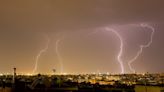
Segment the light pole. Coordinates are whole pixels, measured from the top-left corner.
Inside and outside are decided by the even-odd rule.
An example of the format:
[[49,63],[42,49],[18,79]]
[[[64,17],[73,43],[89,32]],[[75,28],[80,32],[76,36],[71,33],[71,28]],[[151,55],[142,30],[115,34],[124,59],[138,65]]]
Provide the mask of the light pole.
[[14,69],[13,76],[13,84],[15,84],[15,80],[16,74],[16,68],[14,66],[13,71]]

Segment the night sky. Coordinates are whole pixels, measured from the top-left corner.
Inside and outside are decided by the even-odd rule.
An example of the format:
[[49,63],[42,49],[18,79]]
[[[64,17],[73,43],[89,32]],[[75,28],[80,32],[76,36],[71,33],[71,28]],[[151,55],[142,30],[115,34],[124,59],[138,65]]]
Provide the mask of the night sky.
[[[164,5],[164,0],[1,0],[0,3],[0,73],[11,73],[13,67],[16,67],[19,73],[32,73],[33,69],[34,69],[37,56],[41,50],[46,49],[40,56],[38,60],[37,68],[36,73],[52,73],[52,69],[56,69],[56,73],[60,73],[62,68],[64,73],[99,73],[97,72],[106,73],[106,72],[113,73],[121,73],[120,65],[118,62],[117,57],[119,50],[120,42],[117,36],[111,32],[103,31],[105,27],[112,28],[118,32],[121,36],[124,44],[123,51],[121,58],[123,62],[126,63],[136,55],[140,48],[140,45],[144,45],[150,41],[151,31],[149,28],[144,28],[138,25],[143,23],[147,24],[153,27],[155,31],[152,44],[148,48],[144,48],[142,54],[130,65],[139,73],[149,72],[152,73],[160,73],[164,72],[163,68],[164,66]],[[129,73],[129,67],[125,64],[125,73]],[[56,51],[56,42],[60,40],[57,47],[58,51]],[[48,48],[46,50],[47,42],[49,40]],[[61,60],[63,67],[61,68]]]

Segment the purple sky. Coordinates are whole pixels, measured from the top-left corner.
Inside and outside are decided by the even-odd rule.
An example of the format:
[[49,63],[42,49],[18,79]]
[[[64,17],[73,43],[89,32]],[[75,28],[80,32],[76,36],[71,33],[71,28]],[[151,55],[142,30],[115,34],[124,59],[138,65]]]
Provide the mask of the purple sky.
[[163,0],[4,0],[0,2],[0,72],[11,72],[13,67],[17,67],[18,72],[31,73],[34,68],[35,61],[36,57],[40,50],[45,48],[47,41],[44,35],[48,35],[50,39],[49,49],[47,49],[47,52],[43,53],[39,59],[38,67],[37,72],[50,73],[54,67],[60,73],[60,64],[57,55],[55,51],[55,42],[59,39],[66,36],[66,38],[61,41],[59,49],[63,62],[64,72],[71,73],[88,73],[100,71],[101,72],[120,73],[120,66],[116,58],[118,54],[120,44],[118,38],[110,32],[99,32],[89,37],[83,36],[94,31],[100,28],[109,27],[114,27],[120,34],[124,40],[124,44],[122,60],[125,62],[134,57],[139,49],[139,45],[147,43],[150,39],[150,33],[149,29],[134,26],[128,24],[134,24],[147,23],[155,28],[155,33],[153,38],[153,42],[149,48],[143,49],[143,52],[139,57],[132,65],[136,72],[164,72],[163,68],[164,62],[163,63],[164,57],[164,35],[163,27],[164,23],[164,11]]

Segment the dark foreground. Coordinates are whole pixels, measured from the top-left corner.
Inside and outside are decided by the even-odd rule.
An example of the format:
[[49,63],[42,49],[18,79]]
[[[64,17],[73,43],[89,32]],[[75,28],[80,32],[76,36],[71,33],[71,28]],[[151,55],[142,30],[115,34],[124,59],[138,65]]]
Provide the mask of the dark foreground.
[[43,75],[37,74],[39,75],[31,76],[23,76],[21,75],[17,76],[13,79],[12,75],[5,75],[0,77],[0,92],[164,92],[163,79],[163,77],[158,75],[138,75],[134,74],[126,75],[53,75],[49,76],[47,75]]

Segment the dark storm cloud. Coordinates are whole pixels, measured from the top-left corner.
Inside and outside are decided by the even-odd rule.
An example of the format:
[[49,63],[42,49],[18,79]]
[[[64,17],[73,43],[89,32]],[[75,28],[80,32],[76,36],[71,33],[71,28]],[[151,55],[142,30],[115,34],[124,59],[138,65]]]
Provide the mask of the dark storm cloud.
[[58,31],[62,30],[60,29],[70,30],[74,29],[87,28],[109,24],[115,24],[137,22],[151,22],[161,20],[163,17],[163,5],[164,1],[162,0],[121,0],[123,1],[117,0],[45,0],[13,0],[15,1],[9,0],[3,0],[0,4],[0,13],[1,11],[0,19],[1,23],[0,27],[2,31]]

